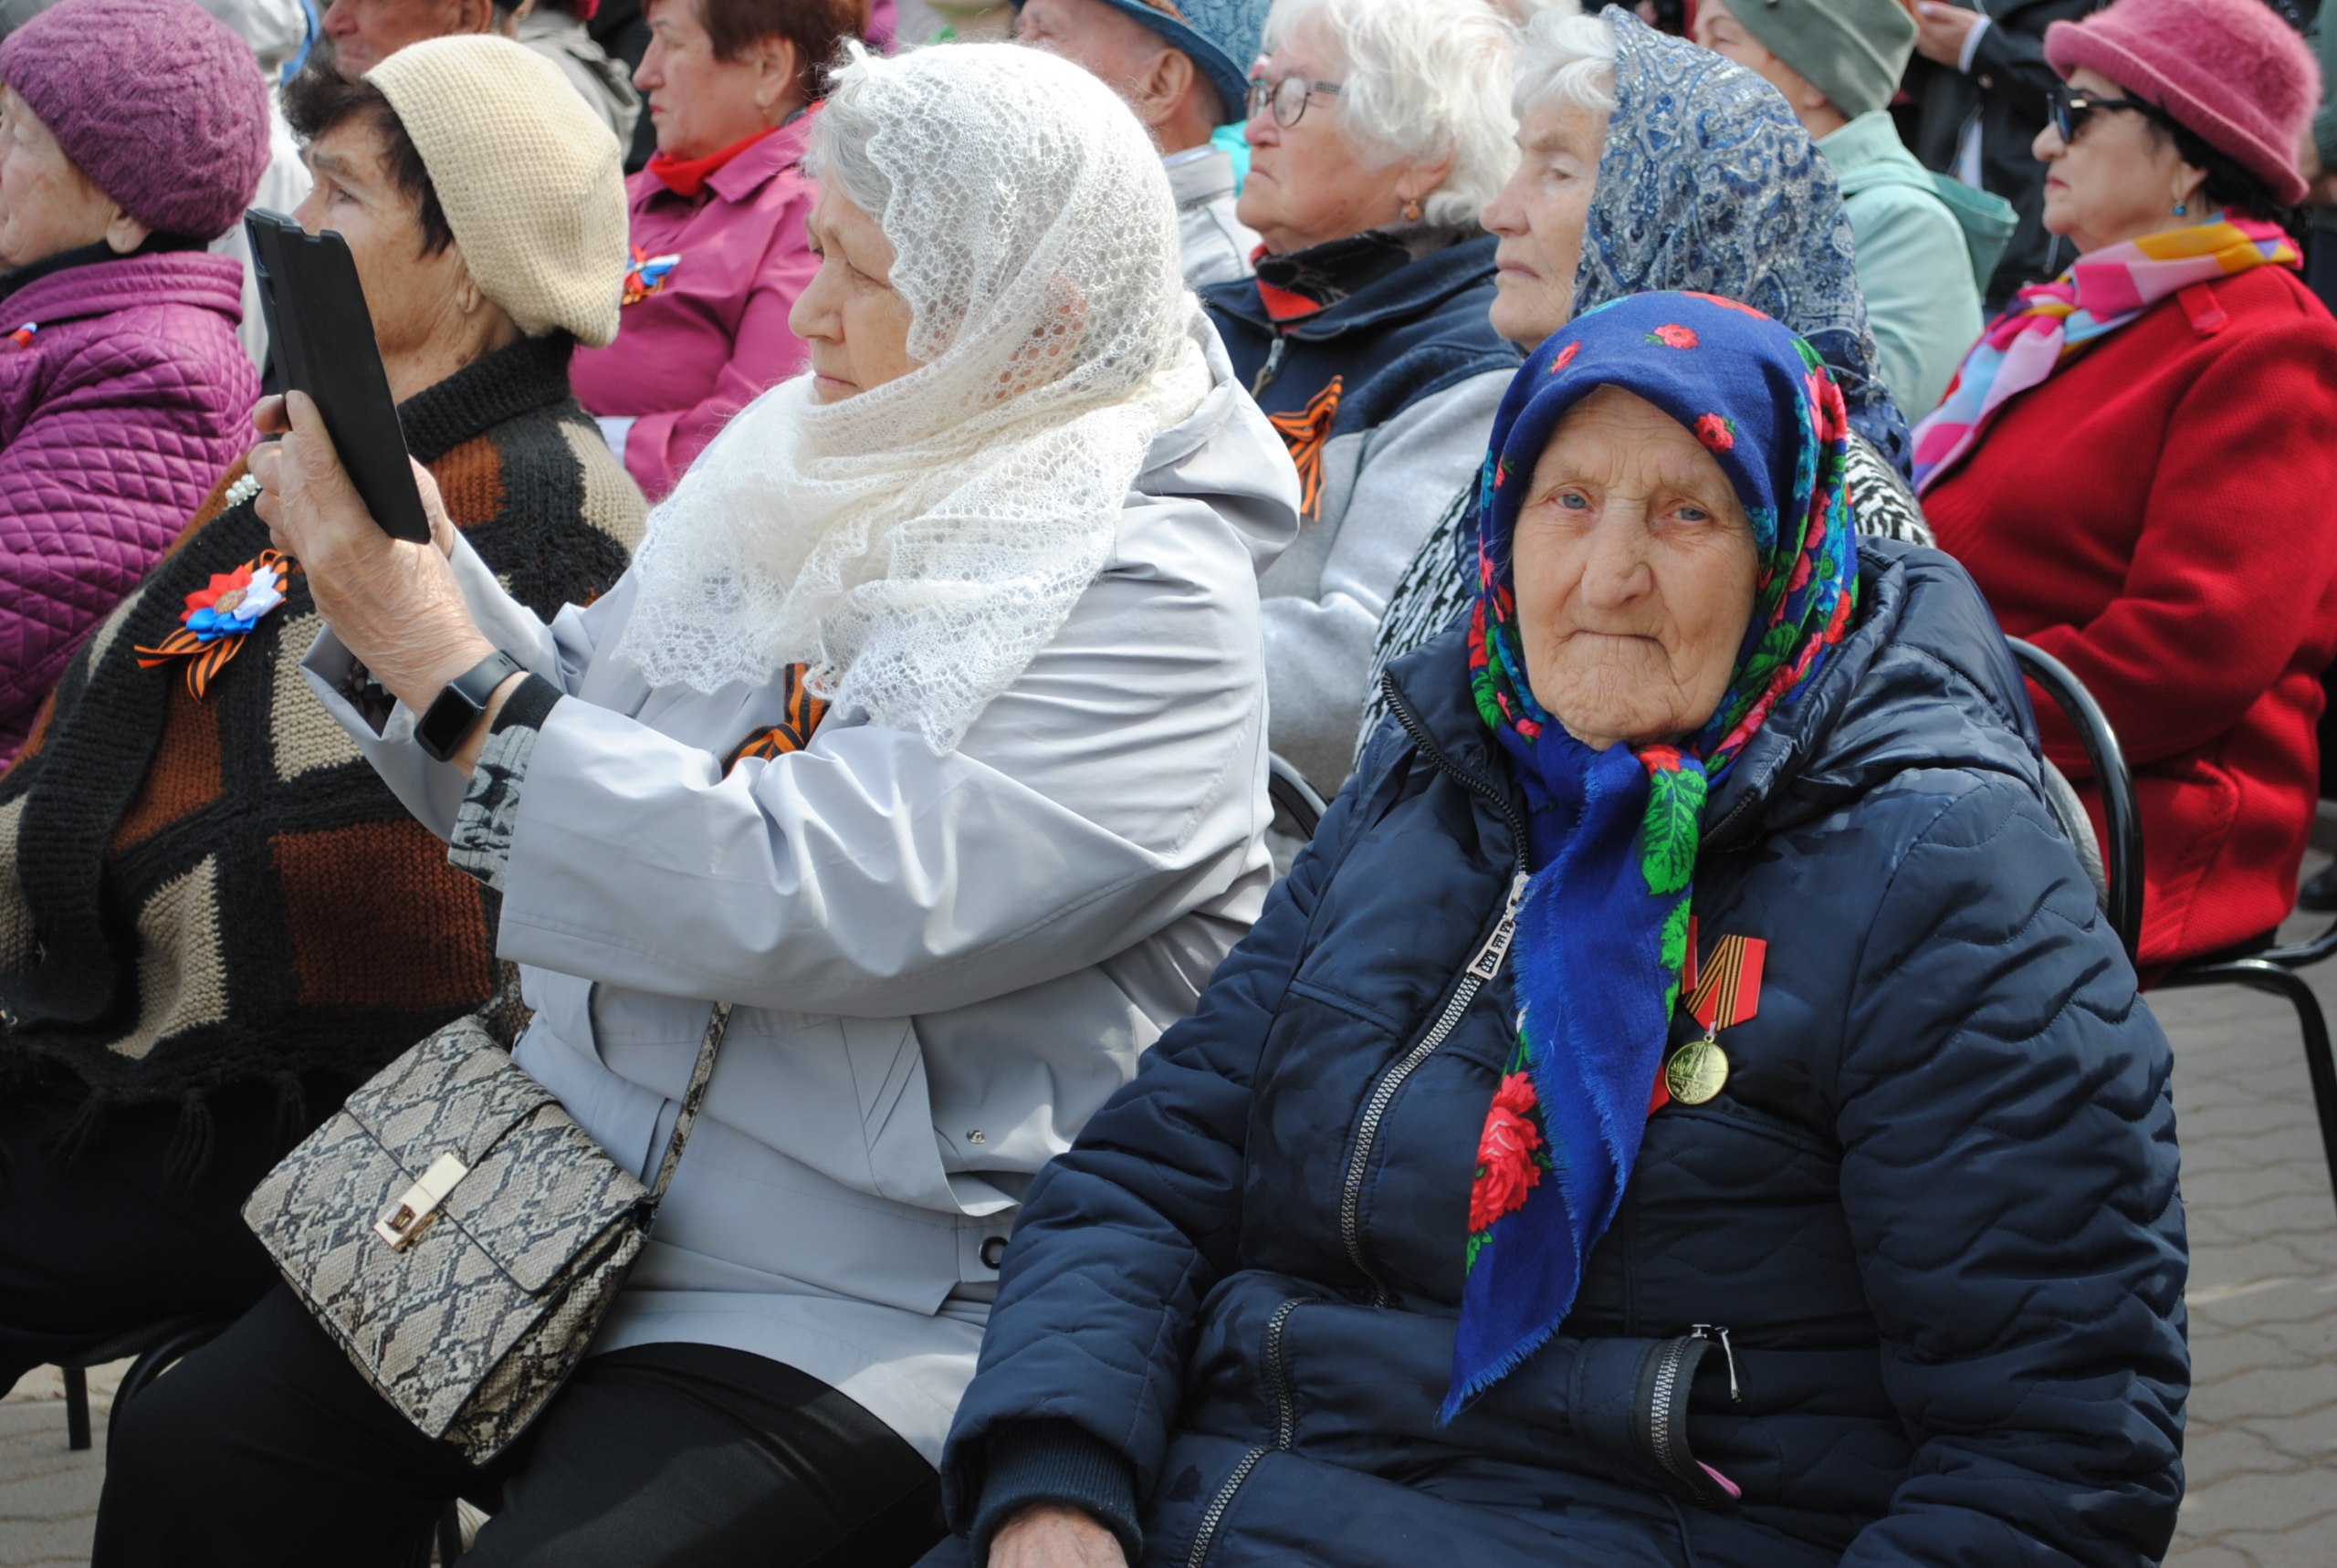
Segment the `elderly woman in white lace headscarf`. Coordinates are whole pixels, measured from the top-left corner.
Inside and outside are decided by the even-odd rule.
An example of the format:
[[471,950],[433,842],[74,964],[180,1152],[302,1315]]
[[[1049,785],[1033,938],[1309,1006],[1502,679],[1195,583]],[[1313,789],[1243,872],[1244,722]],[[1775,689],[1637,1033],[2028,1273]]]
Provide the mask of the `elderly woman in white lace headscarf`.
[[[744,410],[653,517],[633,570],[597,603],[538,622],[442,524],[437,549],[382,536],[345,479],[311,410],[296,398],[280,453],[261,454],[262,507],[332,626],[307,662],[314,690],[464,872],[501,891],[499,954],[519,963],[534,1015],[515,1056],[619,1162],[645,1175],[661,1153],[715,1003],[736,1003],[707,1097],[645,1254],[583,1367],[492,1476],[400,1423],[282,1293],[179,1371],[219,1429],[267,1441],[173,1448],[183,1483],[296,1503],[178,1521],[194,1561],[233,1534],[238,1560],[397,1563],[447,1498],[507,1482],[480,1560],[578,1564],[910,1563],[942,1533],[933,1463],[975,1359],[1007,1234],[1027,1185],[1179,1016],[1260,908],[1268,881],[1265,706],[1256,572],[1298,529],[1293,468],[1179,280],[1176,209],[1158,160],[1133,115],[1085,71],[1036,50],[967,45],[845,66],[812,135],[819,274],[794,308],[812,367]],[[396,701],[377,731],[353,696],[371,679]]]

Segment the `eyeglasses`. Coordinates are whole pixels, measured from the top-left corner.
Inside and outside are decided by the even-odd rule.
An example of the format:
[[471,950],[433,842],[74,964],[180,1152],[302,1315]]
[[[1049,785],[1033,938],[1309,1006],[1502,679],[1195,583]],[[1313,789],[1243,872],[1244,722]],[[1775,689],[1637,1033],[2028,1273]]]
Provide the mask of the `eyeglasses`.
[[2053,89],[2048,96],[2049,117],[2064,146],[2070,144],[2094,114],[2118,110],[2133,110],[2164,123],[2170,119],[2156,106],[2138,99],[2099,97],[2063,87]]
[[1274,82],[1253,78],[1249,87],[1246,100],[1247,118],[1255,118],[1271,104],[1275,123],[1285,129],[1299,123],[1313,95],[1338,96],[1342,87],[1336,82],[1315,81],[1293,74]]

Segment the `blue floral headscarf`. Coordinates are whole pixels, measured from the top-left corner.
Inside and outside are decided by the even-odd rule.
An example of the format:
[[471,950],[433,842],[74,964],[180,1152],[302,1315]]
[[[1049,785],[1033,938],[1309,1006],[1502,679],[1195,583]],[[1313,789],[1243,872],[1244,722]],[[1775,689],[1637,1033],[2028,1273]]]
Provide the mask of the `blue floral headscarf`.
[[1852,426],[1903,473],[1911,457],[1908,428],[1881,379],[1880,357],[1854,268],[1854,243],[1845,206],[1830,167],[1779,94],[1752,71],[1687,42],[1655,31],[1625,8],[1610,5],[1600,15],[1616,37],[1615,93],[1577,277],[1577,314],[1637,292],[1706,291],[1745,301],[1784,324],[1815,348],[1842,390]]
[[[1610,1224],[1636,1160],[1678,990],[1704,801],[1772,711],[1797,701],[1847,630],[1856,604],[1856,549],[1844,486],[1848,424],[1843,397],[1814,348],[1757,311],[1715,296],[1675,293],[1636,296],[1591,310],[1546,340],[1517,374],[1497,414],[1480,486],[1479,590],[1470,635],[1472,688],[1481,716],[1510,758],[1527,800],[1527,878],[1514,948],[1519,1038],[1480,1137],[1448,1419],[1543,1343],[1570,1310],[1588,1253]],[[1751,522],[1759,564],[1750,620],[1725,694],[1707,724],[1678,744],[1590,749],[1545,711],[1529,688],[1511,580],[1510,541],[1535,466],[1567,410],[1608,385],[1634,392],[1694,433],[1725,472]]]

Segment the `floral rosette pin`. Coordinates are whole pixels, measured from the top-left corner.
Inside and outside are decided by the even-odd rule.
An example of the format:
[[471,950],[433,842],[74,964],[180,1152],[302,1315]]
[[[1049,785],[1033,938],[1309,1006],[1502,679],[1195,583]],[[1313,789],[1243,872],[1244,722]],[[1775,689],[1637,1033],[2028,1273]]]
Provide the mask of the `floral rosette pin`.
[[137,646],[141,668],[155,668],[176,659],[187,660],[186,683],[191,695],[200,700],[217,674],[238,653],[244,641],[259,621],[284,602],[291,564],[287,557],[271,549],[226,573],[213,575],[205,587],[186,595],[181,627],[154,647]]

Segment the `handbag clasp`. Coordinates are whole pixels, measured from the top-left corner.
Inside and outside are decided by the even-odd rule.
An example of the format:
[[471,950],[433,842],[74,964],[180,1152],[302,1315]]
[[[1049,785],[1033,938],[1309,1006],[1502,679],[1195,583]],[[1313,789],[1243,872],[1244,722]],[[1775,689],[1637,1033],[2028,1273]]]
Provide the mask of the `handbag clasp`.
[[378,1236],[398,1252],[409,1249],[432,1224],[448,1196],[468,1173],[466,1166],[453,1154],[441,1154],[414,1185],[385,1207],[372,1227]]

